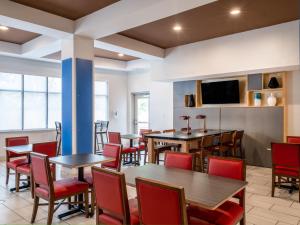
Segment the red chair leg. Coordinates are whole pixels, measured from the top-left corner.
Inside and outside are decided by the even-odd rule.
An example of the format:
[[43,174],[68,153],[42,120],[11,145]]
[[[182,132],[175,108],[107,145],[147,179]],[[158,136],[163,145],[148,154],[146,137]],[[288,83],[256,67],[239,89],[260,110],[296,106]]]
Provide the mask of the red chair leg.
[[10,172],[10,168],[8,167],[6,167],[6,185],[8,185]]
[[54,201],[50,199],[49,201],[48,210],[47,225],[51,225],[52,223],[53,216],[54,212]]
[[36,195],[34,198],[33,213],[32,211],[31,223],[34,223],[36,218],[38,207],[39,203],[39,199]]
[[16,192],[19,192],[19,186],[20,178],[20,174],[16,172],[15,173],[15,184]]
[[[85,208],[85,215],[87,219],[89,216],[89,195],[87,190],[84,194]],[[93,204],[92,201],[91,204]]]

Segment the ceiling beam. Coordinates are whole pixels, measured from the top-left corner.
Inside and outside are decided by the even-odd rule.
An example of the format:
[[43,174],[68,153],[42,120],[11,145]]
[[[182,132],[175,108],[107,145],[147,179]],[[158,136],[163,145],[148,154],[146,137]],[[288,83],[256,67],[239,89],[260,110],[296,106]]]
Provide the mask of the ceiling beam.
[[32,40],[27,42],[22,45],[22,55],[25,56],[32,58],[40,58],[53,53],[57,52],[61,50],[61,41],[62,40],[51,37],[43,35]]
[[139,41],[124,36],[117,34],[116,34],[103,38],[94,41],[94,47],[121,53],[139,58],[146,59],[163,59],[165,55],[165,50],[161,48]]
[[215,1],[217,0],[145,0],[123,0],[118,2],[77,20],[75,26],[75,34],[89,37],[94,39],[98,39],[104,37],[145,24],[164,18],[189,10]]
[[0,0],[0,24],[11,27],[27,31],[45,35],[52,37],[58,38],[62,38],[74,32],[74,21],[55,15],[36,9],[29,7],[7,0]]
[[1,41],[0,42],[0,54],[10,55],[21,54],[22,52],[22,50],[21,45],[7,42]]

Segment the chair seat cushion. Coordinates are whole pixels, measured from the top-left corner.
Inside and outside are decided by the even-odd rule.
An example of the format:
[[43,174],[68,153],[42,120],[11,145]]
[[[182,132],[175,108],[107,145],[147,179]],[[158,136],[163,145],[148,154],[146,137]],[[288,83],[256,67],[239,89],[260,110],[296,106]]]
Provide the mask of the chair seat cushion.
[[[54,195],[55,199],[61,199],[80,193],[84,192],[88,190],[88,184],[85,182],[77,181],[79,180],[72,178],[68,178],[70,179],[65,179],[57,181],[54,181],[53,185],[54,187]],[[35,193],[39,196],[48,199],[49,197],[49,192],[48,187],[46,187],[40,186],[35,189]]]
[[17,167],[24,164],[27,164],[28,162],[27,158],[18,158],[20,159],[11,160],[11,161],[6,163],[7,167],[12,169],[16,170]]
[[[16,168],[16,171],[21,174],[28,175],[30,176],[31,172],[31,164],[27,164],[29,163],[21,165]],[[55,164],[50,164],[50,168],[52,172],[55,170]]]
[[277,174],[289,176],[299,177],[300,170],[296,168],[292,168],[281,166],[275,166],[275,174]]
[[138,149],[134,147],[130,147],[128,148],[124,148],[122,151],[123,154],[127,154],[136,152],[137,150]]
[[136,146],[137,150],[142,151],[144,151],[146,149],[146,145],[144,144],[138,144],[140,145]]
[[201,208],[197,206],[190,205],[187,210],[188,210],[188,215],[191,217],[199,218],[199,219],[207,221],[208,224],[213,223],[211,224],[222,225],[233,225],[238,223],[243,216],[244,211],[242,207],[238,204],[230,201],[227,201],[215,210],[209,210]]
[[[130,200],[129,201],[130,219],[130,224],[133,225],[138,225],[139,223],[139,216],[137,199],[132,199]],[[117,225],[121,225],[123,224],[122,220],[119,219],[113,216],[108,212],[104,211],[104,213],[99,215],[99,218],[100,224],[106,224]]]

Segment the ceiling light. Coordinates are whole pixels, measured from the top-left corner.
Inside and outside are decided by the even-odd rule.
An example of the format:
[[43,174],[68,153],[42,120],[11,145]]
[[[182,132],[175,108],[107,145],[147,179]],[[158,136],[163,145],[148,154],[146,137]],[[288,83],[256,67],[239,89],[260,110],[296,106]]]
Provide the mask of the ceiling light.
[[3,31],[7,31],[9,28],[7,26],[1,25],[0,26],[0,30]]
[[119,57],[123,57],[125,55],[123,53],[119,53],[118,55]]
[[231,15],[239,15],[241,12],[241,10],[239,9],[232,9],[230,12]]
[[173,28],[174,31],[178,32],[182,30],[182,27],[178,24],[176,24]]

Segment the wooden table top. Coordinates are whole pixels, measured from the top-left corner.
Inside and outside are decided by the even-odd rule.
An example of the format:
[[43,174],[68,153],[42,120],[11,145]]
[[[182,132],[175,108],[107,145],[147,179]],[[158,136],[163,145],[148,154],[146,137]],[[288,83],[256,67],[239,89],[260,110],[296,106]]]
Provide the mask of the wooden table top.
[[144,166],[136,167],[129,168],[124,171],[126,179],[126,183],[131,186],[135,186],[135,178],[140,177],[144,178],[172,184],[173,185],[184,187],[186,201],[189,203],[192,203],[204,208],[213,210],[229,199],[244,188],[247,186],[247,182],[220,177],[210,175],[203,173],[192,171],[178,169],[168,168],[159,165],[153,164],[149,164]]
[[136,134],[125,134],[120,136],[122,137],[120,138],[127,139],[137,139],[141,137],[140,135]]
[[4,149],[18,154],[26,154],[32,152],[32,144],[27,144],[29,145],[22,145],[16,146],[4,147]]
[[110,157],[106,157],[101,155],[91,154],[75,154],[77,155],[72,155],[60,156],[49,158],[49,161],[52,163],[59,164],[66,167],[71,168],[78,168],[91,166],[95,164],[97,164],[109,162],[116,160],[115,159]]
[[202,138],[200,137],[211,135],[218,135],[225,132],[230,132],[230,130],[209,129],[205,132],[198,129],[197,129],[193,129],[195,130],[191,130],[191,134],[187,134],[186,132],[180,131],[175,132],[171,133],[167,133],[149,134],[145,134],[145,137],[151,138],[162,139],[174,140],[187,141]]

